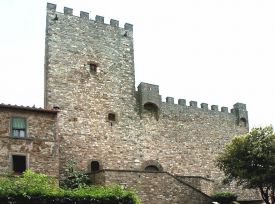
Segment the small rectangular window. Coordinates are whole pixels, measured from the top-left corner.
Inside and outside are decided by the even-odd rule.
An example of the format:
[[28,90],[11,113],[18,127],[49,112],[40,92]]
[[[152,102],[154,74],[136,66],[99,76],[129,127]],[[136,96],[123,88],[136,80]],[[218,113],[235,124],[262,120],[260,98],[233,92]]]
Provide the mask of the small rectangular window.
[[20,155],[12,155],[12,168],[13,172],[17,174],[21,174],[27,169],[26,160],[26,156]]
[[14,117],[11,122],[13,123],[11,124],[12,130],[12,136],[15,137],[26,137],[26,120],[24,118],[20,118]]
[[113,113],[109,113],[108,116],[108,120],[112,122],[115,122],[116,120],[116,115]]
[[93,63],[91,63],[89,64],[90,72],[93,74],[97,73],[97,65]]

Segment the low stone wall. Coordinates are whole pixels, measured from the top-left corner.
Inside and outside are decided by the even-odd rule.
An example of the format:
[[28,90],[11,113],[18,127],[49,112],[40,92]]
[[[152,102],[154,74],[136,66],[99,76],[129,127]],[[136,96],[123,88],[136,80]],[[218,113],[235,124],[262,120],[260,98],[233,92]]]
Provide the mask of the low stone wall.
[[208,196],[200,191],[194,188],[190,185],[178,179],[174,176],[166,172],[155,172],[137,171],[115,170],[101,170],[96,175],[97,179],[94,179],[98,182],[100,181],[105,183],[106,185],[113,184],[119,184],[123,186],[128,189],[134,189],[139,196],[143,204],[183,204],[205,204],[212,203],[212,199]]
[[194,187],[206,194],[210,196],[213,194],[214,190],[214,181],[211,180],[203,177],[195,176],[175,176],[179,179],[184,182],[189,184]]

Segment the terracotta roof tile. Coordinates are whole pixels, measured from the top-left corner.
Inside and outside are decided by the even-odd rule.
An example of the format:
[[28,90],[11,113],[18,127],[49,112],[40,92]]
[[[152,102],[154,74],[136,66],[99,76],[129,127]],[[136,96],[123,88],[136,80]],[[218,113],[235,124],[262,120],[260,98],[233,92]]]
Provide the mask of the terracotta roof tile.
[[38,108],[34,106],[30,107],[31,106],[14,105],[1,103],[0,106],[0,108],[14,109],[23,110],[33,111],[40,112],[54,113],[58,113],[60,111],[57,109],[45,109],[40,107]]

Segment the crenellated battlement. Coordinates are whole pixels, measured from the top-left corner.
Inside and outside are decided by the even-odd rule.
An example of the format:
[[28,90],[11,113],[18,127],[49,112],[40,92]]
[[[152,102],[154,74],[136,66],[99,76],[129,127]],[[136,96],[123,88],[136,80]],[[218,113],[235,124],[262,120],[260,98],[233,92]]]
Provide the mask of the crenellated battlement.
[[[106,24],[105,21],[104,17],[99,15],[96,15],[94,20],[90,19],[90,15],[89,13],[84,11],[80,11],[80,12],[79,16],[75,16],[78,17],[89,20],[104,24],[109,25],[113,27],[119,27],[119,21],[114,19],[110,19],[110,20],[109,24]],[[53,13],[58,13],[56,10],[56,4],[48,3],[47,4],[47,11]],[[74,16],[72,8],[64,7],[63,12],[63,14],[70,16]],[[128,31],[133,31],[133,25],[128,23],[125,23],[123,29],[127,30]],[[57,17],[58,19],[58,16]]]
[[204,102],[200,104],[200,107],[198,107],[198,102],[196,101],[189,101],[189,105],[186,104],[186,99],[178,99],[178,101],[176,104],[173,97],[166,97],[166,98],[165,102],[162,102],[161,95],[159,95],[159,86],[142,82],[138,87],[138,92],[141,114],[142,114],[145,104],[150,104],[155,106],[160,113],[161,109],[163,112],[168,106],[170,111],[171,110],[184,110],[188,111],[189,109],[201,111],[207,111],[210,113],[221,113],[230,115],[236,117],[236,122],[237,124],[244,123],[246,127],[248,124],[248,114],[246,109],[246,105],[242,103],[237,103],[233,105],[233,107],[229,113],[229,111],[228,107],[221,106],[220,110],[218,105],[212,105],[209,107],[208,103],[204,103]]
[[186,103],[186,99],[178,99],[178,103],[174,103],[174,98],[172,97],[166,97],[166,101],[163,103],[166,103],[170,105],[181,106],[186,107],[195,108],[212,111],[227,113],[232,114],[232,113],[235,114],[236,110],[239,110],[246,111],[246,105],[241,103],[238,103],[234,104],[234,105],[230,112],[229,111],[228,107],[221,106],[220,110],[218,105],[211,105],[209,109],[209,103],[204,103],[204,102],[199,105],[201,106],[198,106],[198,102],[196,101],[189,101],[189,107]]
[[[162,98],[159,92],[159,86],[147,83],[140,83],[136,90],[135,80],[133,28],[131,24],[126,23],[123,28],[119,28],[119,21],[111,19],[109,24],[105,24],[105,17],[97,15],[92,21],[88,12],[80,11],[80,16],[74,16],[74,10],[65,6],[63,12],[57,12],[55,4],[48,3],[46,21],[44,77],[45,108],[25,107],[0,104],[0,136],[0,172],[13,171],[17,174],[22,172],[30,167],[35,171],[48,174],[57,178],[64,178],[67,162],[73,159],[79,170],[91,173],[90,183],[104,185],[109,183],[120,184],[137,190],[143,204],[160,203],[192,203],[203,204],[211,202],[206,195],[211,195],[217,188],[238,191],[240,198],[247,201],[247,198],[258,199],[256,192],[251,192],[251,196],[242,196],[248,192],[241,191],[233,186],[222,186],[223,174],[216,168],[215,161],[225,144],[235,136],[247,133],[248,129],[248,116],[246,105],[241,103],[236,103],[231,110],[225,107],[181,99],[176,100],[172,97]],[[169,186],[173,190],[167,194],[167,190],[162,186]],[[163,171],[171,173],[169,178],[163,174]],[[128,172],[138,172],[138,176]],[[116,170],[122,174],[113,174]],[[193,178],[208,178],[202,180]],[[153,193],[147,189],[154,189]]]

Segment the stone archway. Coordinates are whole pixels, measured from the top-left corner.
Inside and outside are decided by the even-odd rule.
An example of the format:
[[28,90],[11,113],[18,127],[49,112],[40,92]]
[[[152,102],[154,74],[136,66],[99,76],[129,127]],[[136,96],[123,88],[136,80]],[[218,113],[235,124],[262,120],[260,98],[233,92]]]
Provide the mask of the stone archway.
[[149,161],[145,161],[142,165],[142,169],[143,171],[152,172],[162,172],[163,170],[163,168],[159,162],[155,160],[147,160]]

